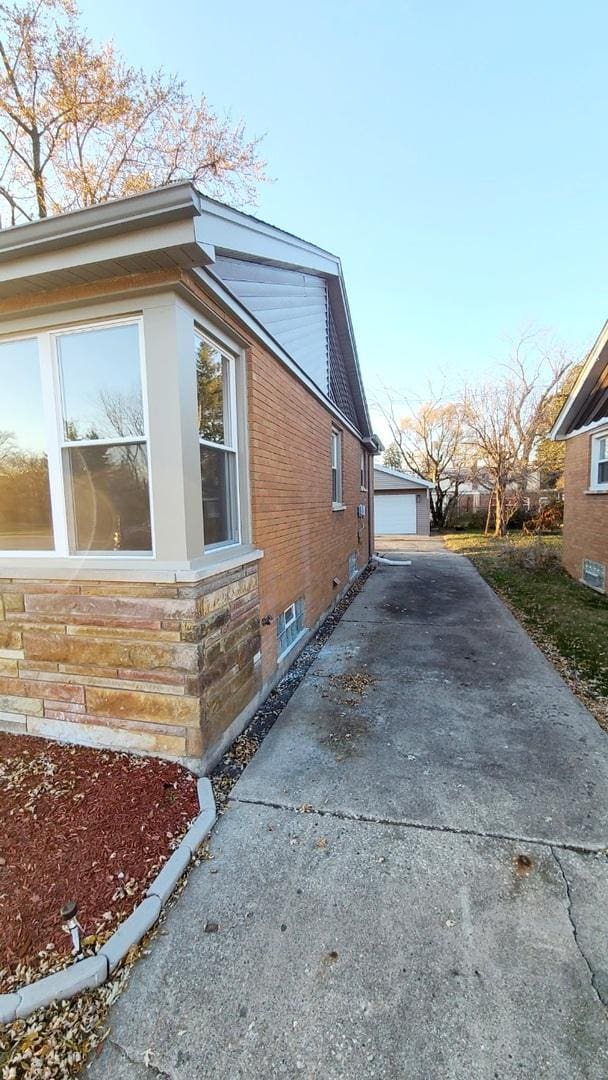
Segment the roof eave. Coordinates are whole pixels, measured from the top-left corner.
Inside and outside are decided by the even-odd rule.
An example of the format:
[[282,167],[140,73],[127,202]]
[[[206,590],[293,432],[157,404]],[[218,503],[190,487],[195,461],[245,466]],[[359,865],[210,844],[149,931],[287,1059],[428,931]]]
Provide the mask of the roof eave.
[[568,432],[568,421],[581,395],[589,390],[593,384],[605,362],[604,350],[608,344],[608,321],[606,321],[589,353],[575,384],[568,398],[564,404],[549,434],[549,438],[554,441],[562,441],[572,432]]

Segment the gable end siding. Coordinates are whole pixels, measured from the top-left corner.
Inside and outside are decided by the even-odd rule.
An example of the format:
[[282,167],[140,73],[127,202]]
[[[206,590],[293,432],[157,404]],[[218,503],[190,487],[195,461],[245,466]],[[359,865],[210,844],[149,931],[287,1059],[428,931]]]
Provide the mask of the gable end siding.
[[218,256],[213,267],[216,274],[300,366],[325,394],[329,391],[327,345],[327,317],[326,286],[324,278],[297,270],[282,268],[226,256]]

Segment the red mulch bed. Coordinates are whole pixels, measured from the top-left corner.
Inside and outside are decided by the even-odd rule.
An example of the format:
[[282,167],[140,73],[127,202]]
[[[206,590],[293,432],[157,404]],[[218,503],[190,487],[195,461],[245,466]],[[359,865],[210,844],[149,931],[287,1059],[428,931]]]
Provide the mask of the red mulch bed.
[[71,941],[61,926],[60,907],[68,900],[76,900],[84,935],[108,935],[130,912],[199,809],[195,777],[179,765],[151,758],[140,758],[116,752],[64,745],[38,738],[0,733],[0,991],[14,988],[16,974],[22,980],[61,965],[61,958],[70,956]]

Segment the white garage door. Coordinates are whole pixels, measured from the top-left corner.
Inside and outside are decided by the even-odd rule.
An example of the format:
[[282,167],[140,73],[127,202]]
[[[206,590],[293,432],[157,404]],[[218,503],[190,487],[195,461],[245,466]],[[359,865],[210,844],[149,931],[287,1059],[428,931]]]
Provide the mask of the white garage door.
[[375,499],[375,535],[399,535],[416,533],[416,494],[376,494]]

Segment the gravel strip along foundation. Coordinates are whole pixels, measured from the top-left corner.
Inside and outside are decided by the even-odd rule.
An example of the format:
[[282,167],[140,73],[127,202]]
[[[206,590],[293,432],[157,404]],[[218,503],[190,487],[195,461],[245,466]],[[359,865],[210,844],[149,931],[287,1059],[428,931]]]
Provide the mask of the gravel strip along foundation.
[[[156,922],[144,937],[128,951],[122,962],[103,985],[83,992],[69,1000],[57,1000],[45,1007],[39,1008],[27,1018],[19,1018],[0,1027],[0,1080],[74,1080],[90,1054],[103,1043],[110,1030],[105,1023],[110,1007],[122,991],[128,979],[131,966],[146,949],[151,937],[160,932],[167,913],[176,902],[186,884],[190,868],[211,857],[204,843],[189,862]],[[219,762],[210,777],[218,813],[222,814],[232,788],[295,691],[350,604],[358,594],[375,567],[370,563],[324,621],[244,730]],[[162,871],[153,884],[157,887]]]

